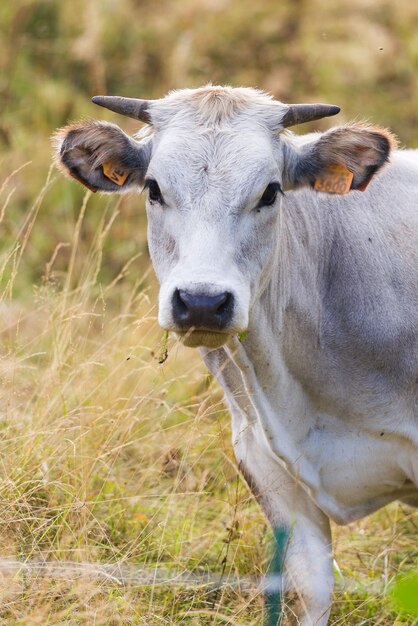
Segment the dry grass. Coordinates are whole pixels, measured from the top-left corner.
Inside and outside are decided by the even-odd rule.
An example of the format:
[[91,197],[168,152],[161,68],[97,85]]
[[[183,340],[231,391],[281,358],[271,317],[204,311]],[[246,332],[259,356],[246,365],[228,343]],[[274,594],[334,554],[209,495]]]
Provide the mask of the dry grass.
[[[206,372],[197,354],[168,341],[168,360],[159,365],[163,334],[156,324],[156,290],[149,267],[133,256],[115,276],[102,279],[101,268],[107,240],[117,227],[119,204],[108,202],[91,242],[83,241],[83,228],[91,199],[88,193],[73,224],[71,239],[66,244],[66,266],[57,271],[54,266],[61,249],[54,248],[43,272],[43,281],[16,299],[14,285],[25,268],[25,254],[37,232],[36,216],[51,185],[51,177],[21,221],[14,242],[1,252],[2,291],[0,295],[0,451],[1,455],[0,526],[1,623],[6,625],[93,624],[193,625],[220,624],[259,626],[263,623],[263,601],[256,587],[247,584],[248,577],[262,575],[269,557],[269,532],[264,518],[236,470],[230,443],[229,420],[222,406],[220,391]],[[397,573],[411,567],[416,556],[417,517],[404,507],[394,505],[367,519],[335,533],[336,558],[348,591],[337,591],[331,622],[335,625],[373,624],[384,625],[414,623],[393,613],[384,593]],[[243,582],[218,589],[204,583],[204,576],[220,576]],[[166,584],[157,578],[166,575],[195,573],[194,581]],[[4,212],[8,212],[13,178],[2,189]],[[93,564],[115,568],[97,571]]]

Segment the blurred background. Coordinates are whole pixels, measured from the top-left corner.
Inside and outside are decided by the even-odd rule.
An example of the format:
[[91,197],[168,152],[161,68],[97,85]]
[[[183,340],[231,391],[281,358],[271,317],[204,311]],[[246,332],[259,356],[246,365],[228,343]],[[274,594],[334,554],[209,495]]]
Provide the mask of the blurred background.
[[[111,120],[133,134],[139,124],[93,105],[89,98],[97,93],[156,99],[171,89],[217,83],[264,88],[284,102],[329,102],[342,107],[339,117],[295,128],[300,133],[354,120],[366,120],[393,129],[403,146],[418,147],[418,2],[404,0],[0,0],[0,623],[12,626],[75,625],[212,626],[216,624],[262,626],[264,605],[258,588],[237,585],[214,590],[196,582],[196,587],[135,583],[138,570],[154,582],[156,572],[192,572],[226,581],[263,575],[269,559],[267,523],[236,467],[230,441],[230,419],[222,404],[222,394],[204,368],[197,352],[185,349],[163,335],[156,322],[157,288],[147,253],[145,213],[142,196],[96,196],[59,174],[51,164],[51,134],[59,127],[83,117]],[[333,527],[338,589],[330,623],[337,626],[417,624],[386,594],[396,577],[416,566],[416,512],[398,502],[346,528]],[[115,565],[110,578],[98,565]],[[80,565],[79,571],[65,569],[67,563]],[[36,568],[46,561],[50,574]]]
[[[67,3],[53,0],[3,0],[0,5],[0,159],[3,176],[31,160],[15,178],[14,210],[3,221],[2,241],[16,236],[16,225],[44,183],[50,163],[50,136],[57,127],[84,116],[114,120],[130,133],[138,129],[135,122],[106,112],[89,103],[93,94],[110,94],[157,99],[170,89],[203,85],[208,82],[259,87],[267,90],[284,102],[323,101],[340,105],[343,109],[338,119],[296,129],[301,132],[355,119],[369,120],[392,129],[404,145],[418,147],[418,3],[407,0],[208,0],[76,0]],[[38,217],[43,228],[38,228],[26,251],[26,272],[30,278],[39,279],[55,245],[69,237],[83,191],[78,185],[65,182],[61,178],[51,186]],[[127,197],[122,200],[112,242],[107,245],[105,268],[120,268],[134,251],[146,250],[142,200]],[[94,230],[104,201],[93,198],[82,236]],[[64,245],[55,259],[58,270],[65,263],[68,250]],[[26,276],[21,276],[15,287],[20,290]]]

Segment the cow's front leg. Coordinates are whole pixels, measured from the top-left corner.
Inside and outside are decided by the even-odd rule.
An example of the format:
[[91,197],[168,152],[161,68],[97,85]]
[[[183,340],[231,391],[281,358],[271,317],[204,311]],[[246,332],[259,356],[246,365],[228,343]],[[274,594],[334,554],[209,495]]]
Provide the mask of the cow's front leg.
[[284,557],[284,579],[285,605],[291,598],[297,601],[290,603],[288,614],[296,615],[296,624],[303,626],[326,626],[329,617],[333,585],[333,569],[331,549],[331,537],[329,520],[313,502],[302,488],[277,462],[262,451],[253,440],[253,444],[245,447],[245,454],[242,446],[236,445],[236,454],[241,470],[274,529],[286,529],[289,536]]
[[[287,550],[285,554],[284,572],[285,578],[285,591],[295,596],[296,602],[294,611],[301,626],[326,626],[329,618],[334,578],[331,554],[331,541],[328,520],[324,520],[324,527],[319,527],[316,522],[295,511],[294,521],[291,525]],[[274,520],[273,527],[278,523]]]

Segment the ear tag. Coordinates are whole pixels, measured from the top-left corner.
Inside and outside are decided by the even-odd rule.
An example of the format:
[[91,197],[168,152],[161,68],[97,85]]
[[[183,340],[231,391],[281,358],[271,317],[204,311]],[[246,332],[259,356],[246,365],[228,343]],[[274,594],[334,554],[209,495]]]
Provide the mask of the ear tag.
[[353,173],[351,172],[345,167],[341,165],[331,165],[321,173],[315,181],[314,186],[314,190],[334,194],[339,194],[343,195],[348,193],[350,190],[353,177]]
[[130,172],[125,172],[120,169],[111,162],[106,162],[102,164],[103,173],[106,177],[119,186],[122,186],[125,182]]

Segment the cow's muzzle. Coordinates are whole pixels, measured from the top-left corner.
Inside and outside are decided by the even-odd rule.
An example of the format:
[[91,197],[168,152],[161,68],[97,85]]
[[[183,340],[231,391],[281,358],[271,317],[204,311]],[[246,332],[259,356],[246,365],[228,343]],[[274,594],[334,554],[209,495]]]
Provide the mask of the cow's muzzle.
[[234,304],[234,296],[229,292],[222,292],[214,295],[210,295],[203,293],[191,293],[185,290],[180,289],[176,289],[173,295],[172,302],[172,315],[174,323],[179,330],[187,331],[192,329],[213,332],[219,332],[226,331],[231,324],[233,318]]
[[158,319],[161,327],[176,334],[184,345],[190,347],[204,346],[213,349],[218,348],[227,343],[232,337],[246,330],[248,326],[249,292],[237,281],[223,281],[217,276],[209,279],[205,276],[203,280],[198,275],[188,279],[181,276],[173,280],[168,280],[161,284],[159,299],[159,310]]

